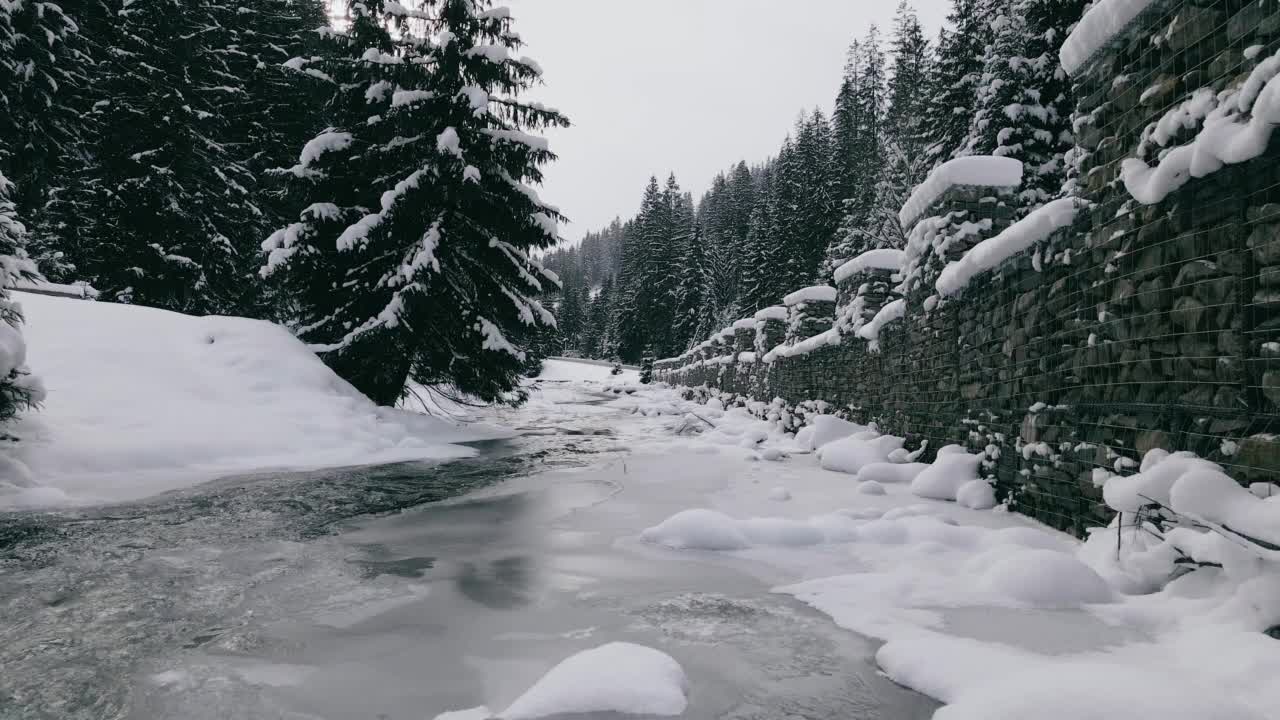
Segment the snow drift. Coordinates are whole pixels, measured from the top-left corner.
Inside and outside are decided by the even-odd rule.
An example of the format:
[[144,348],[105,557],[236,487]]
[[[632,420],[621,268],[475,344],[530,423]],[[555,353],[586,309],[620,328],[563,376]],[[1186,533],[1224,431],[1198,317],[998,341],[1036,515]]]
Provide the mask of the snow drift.
[[38,366],[49,394],[41,411],[25,414],[11,431],[22,439],[7,458],[0,453],[0,508],[128,500],[234,473],[271,468],[308,468],[467,456],[474,451],[449,443],[501,435],[495,428],[469,427],[418,414],[377,407],[340,378],[285,329],[272,323],[232,317],[197,317],[143,307],[22,294],[30,361]]

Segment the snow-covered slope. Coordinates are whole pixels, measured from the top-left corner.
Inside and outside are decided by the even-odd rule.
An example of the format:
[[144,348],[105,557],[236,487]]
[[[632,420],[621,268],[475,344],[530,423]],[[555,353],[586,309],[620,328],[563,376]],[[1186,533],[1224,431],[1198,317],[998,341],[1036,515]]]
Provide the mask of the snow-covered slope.
[[22,439],[16,446],[0,449],[0,507],[129,500],[236,472],[278,467],[303,468],[465,456],[473,451],[451,442],[496,436],[500,430],[377,407],[334,374],[284,328],[266,322],[230,317],[195,317],[149,308],[25,294],[18,295],[27,317],[28,361],[46,385],[49,394],[42,410],[24,415],[10,431]]

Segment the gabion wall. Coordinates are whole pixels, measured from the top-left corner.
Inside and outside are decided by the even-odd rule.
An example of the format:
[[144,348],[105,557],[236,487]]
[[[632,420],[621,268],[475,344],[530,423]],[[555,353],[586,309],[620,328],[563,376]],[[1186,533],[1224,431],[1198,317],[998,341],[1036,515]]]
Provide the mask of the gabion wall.
[[[1190,142],[1200,127],[1180,129],[1159,146],[1147,129],[1203,87],[1216,94],[1242,86],[1258,63],[1280,52],[1280,6],[1273,0],[1166,0],[1154,5],[1077,74],[1078,195],[1090,204],[1073,225],[971,282],[962,294],[942,302],[928,299],[943,258],[928,259],[921,282],[907,293],[908,317],[884,327],[878,354],[854,337],[800,356],[742,362],[729,350],[714,364],[686,359],[659,363],[658,376],[667,382],[712,388],[763,401],[778,397],[801,411],[822,400],[839,413],[908,437],[910,448],[960,443],[987,455],[986,473],[1015,508],[1054,526],[1079,533],[1109,519],[1093,480],[1096,469],[1132,473],[1148,449],[1189,450],[1225,466],[1241,483],[1280,481],[1280,139],[1273,138],[1264,155],[1189,181],[1157,202],[1139,203],[1122,182],[1121,162],[1138,156],[1154,164],[1161,150]],[[947,261],[1008,224],[1011,216],[1002,196],[980,197],[970,190],[942,197],[926,216],[960,211],[994,220],[990,230],[947,250]],[[845,306],[872,277],[856,277],[841,285],[840,302]]]

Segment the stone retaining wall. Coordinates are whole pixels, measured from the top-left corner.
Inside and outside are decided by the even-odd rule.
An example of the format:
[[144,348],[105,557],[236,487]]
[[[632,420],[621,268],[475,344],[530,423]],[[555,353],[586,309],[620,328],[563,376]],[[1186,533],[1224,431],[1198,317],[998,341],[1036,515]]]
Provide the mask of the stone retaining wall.
[[[1078,195],[1088,206],[1073,224],[971,281],[960,294],[941,300],[932,289],[938,272],[974,244],[997,233],[1017,215],[1009,191],[965,187],[944,195],[917,221],[953,227],[956,220],[991,219],[990,226],[947,247],[943,257],[917,254],[907,272],[919,279],[906,289],[907,316],[881,330],[877,353],[851,331],[894,297],[884,272],[859,273],[840,284],[838,305],[828,322],[806,316],[784,341],[778,339],[780,320],[758,323],[750,343],[735,334],[733,351],[716,349],[657,364],[658,379],[759,400],[778,398],[797,415],[829,410],[907,437],[911,448],[958,443],[989,456],[985,471],[1015,508],[1057,527],[1080,533],[1109,519],[1093,480],[1095,469],[1132,473],[1148,449],[1189,450],[1223,465],[1242,482],[1280,482],[1280,139],[1273,138],[1263,155],[1190,180],[1163,198],[1137,197],[1125,186],[1122,161],[1140,157],[1153,164],[1167,148],[1191,142],[1199,128],[1178,130],[1164,146],[1142,145],[1147,128],[1203,87],[1217,93],[1243,86],[1260,62],[1280,52],[1280,6],[1261,0],[1163,0],[1153,6],[1077,72]],[[834,321],[840,343],[764,363],[764,354],[780,343],[796,344]],[[742,363],[734,351],[745,344],[756,351]]]

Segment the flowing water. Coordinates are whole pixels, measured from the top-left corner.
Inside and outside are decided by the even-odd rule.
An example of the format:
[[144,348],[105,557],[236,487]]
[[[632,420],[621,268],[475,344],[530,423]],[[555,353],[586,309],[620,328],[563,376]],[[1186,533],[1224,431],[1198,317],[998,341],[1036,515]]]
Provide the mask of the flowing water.
[[[486,704],[498,711],[563,657],[615,639],[651,645],[676,656],[691,677],[689,718],[927,718],[937,705],[882,678],[871,662],[874,646],[786,596],[772,595],[759,575],[713,557],[661,552],[635,544],[637,498],[627,495],[626,447],[604,429],[611,411],[605,398],[584,395],[549,416],[510,415],[509,422],[531,425],[520,439],[477,443],[478,456],[468,460],[230,478],[138,503],[71,512],[0,514],[0,718],[89,718],[429,720],[441,712]],[[660,517],[699,490],[663,501],[644,499],[649,513]]]

